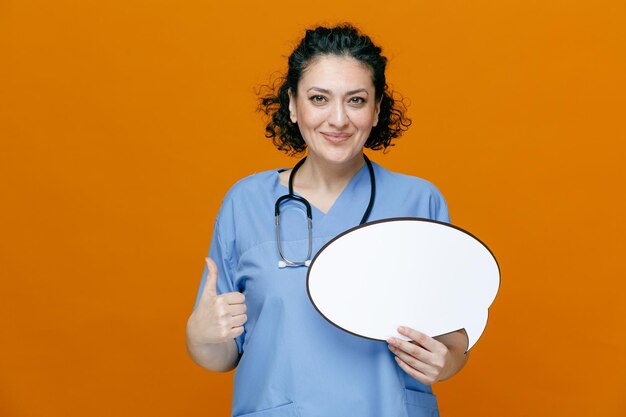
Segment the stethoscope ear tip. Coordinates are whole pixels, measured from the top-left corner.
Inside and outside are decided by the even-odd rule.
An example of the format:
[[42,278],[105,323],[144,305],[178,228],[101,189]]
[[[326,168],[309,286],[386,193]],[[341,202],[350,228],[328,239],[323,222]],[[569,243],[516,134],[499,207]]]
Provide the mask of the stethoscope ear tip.
[[305,264],[306,267],[309,267],[311,264],[311,260],[309,259],[307,260],[306,260],[304,264]]
[[281,268],[281,269],[286,267],[287,265],[285,261],[280,260],[279,262],[278,260],[278,267]]

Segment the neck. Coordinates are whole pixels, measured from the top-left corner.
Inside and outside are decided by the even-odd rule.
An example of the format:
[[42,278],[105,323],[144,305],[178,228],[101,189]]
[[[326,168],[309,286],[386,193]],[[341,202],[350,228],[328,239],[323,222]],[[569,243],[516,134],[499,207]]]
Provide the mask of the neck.
[[365,163],[363,156],[359,155],[352,160],[344,163],[338,164],[327,163],[316,158],[315,155],[308,155],[306,160],[298,171],[294,186],[299,188],[323,190],[332,192],[341,191],[349,182],[356,173],[362,168]]

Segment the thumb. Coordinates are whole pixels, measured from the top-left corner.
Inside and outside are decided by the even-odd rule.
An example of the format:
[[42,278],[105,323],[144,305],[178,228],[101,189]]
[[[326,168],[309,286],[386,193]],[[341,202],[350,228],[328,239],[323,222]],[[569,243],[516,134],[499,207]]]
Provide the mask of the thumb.
[[215,296],[217,291],[216,287],[217,283],[218,270],[216,265],[213,260],[207,257],[205,259],[207,267],[207,273],[204,287],[203,292],[204,295]]

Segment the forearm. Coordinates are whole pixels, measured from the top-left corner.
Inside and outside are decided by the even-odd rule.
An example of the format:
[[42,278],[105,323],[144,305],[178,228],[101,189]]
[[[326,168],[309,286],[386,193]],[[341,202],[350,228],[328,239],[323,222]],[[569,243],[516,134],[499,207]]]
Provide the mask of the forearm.
[[238,350],[234,338],[222,343],[208,344],[203,344],[195,342],[193,331],[190,330],[188,325],[186,341],[188,353],[194,362],[203,367],[212,371],[219,372],[227,372],[235,368],[239,359]]
[[469,350],[466,354],[467,342],[467,336],[464,330],[460,330],[437,337],[434,338],[443,344],[448,348],[449,360],[446,366],[443,370],[438,381],[442,381],[448,379],[457,373],[463,368],[467,361],[469,356]]

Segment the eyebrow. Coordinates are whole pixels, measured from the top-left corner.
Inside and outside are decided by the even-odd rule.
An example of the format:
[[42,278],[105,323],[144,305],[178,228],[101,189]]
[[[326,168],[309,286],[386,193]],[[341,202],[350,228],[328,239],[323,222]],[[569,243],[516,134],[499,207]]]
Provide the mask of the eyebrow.
[[[307,92],[308,92],[312,90],[326,94],[332,95],[332,92],[329,90],[317,87],[312,87],[307,90]],[[361,89],[352,90],[347,92],[346,95],[352,95],[354,94],[363,92],[364,93],[369,94],[367,90],[364,88],[359,88]]]

